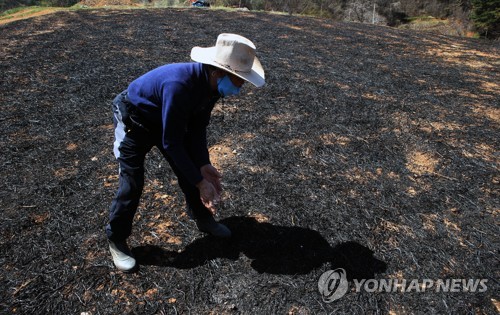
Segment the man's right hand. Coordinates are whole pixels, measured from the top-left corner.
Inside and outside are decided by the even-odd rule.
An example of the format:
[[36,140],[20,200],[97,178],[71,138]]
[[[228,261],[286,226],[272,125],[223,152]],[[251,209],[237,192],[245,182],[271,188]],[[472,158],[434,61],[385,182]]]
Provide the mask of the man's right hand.
[[220,200],[220,196],[213,184],[212,184],[208,181],[205,178],[196,185],[200,192],[200,196],[201,200],[205,207],[206,207],[211,211],[213,215],[215,215],[217,211],[216,207]]

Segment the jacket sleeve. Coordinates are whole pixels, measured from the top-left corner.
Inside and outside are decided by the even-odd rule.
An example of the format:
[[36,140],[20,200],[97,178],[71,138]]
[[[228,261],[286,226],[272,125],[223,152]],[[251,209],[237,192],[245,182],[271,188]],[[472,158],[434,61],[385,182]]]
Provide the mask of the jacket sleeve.
[[182,86],[177,85],[167,88],[163,91],[162,118],[162,128],[163,132],[162,143],[164,149],[171,158],[179,170],[193,186],[199,183],[203,178],[198,167],[190,157],[184,143],[187,131],[188,125],[190,106],[189,98],[186,93],[183,93]]
[[201,114],[194,117],[189,123],[187,131],[185,138],[186,147],[190,156],[191,156],[194,163],[199,168],[207,164],[211,164],[207,145],[207,127],[209,123],[210,119],[210,111],[206,111]]

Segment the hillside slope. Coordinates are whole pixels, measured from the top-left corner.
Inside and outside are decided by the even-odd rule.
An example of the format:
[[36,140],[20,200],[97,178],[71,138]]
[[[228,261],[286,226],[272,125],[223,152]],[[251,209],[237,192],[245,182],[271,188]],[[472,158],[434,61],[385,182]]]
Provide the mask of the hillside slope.
[[[92,10],[56,13],[0,26],[1,106],[0,206],[3,218],[0,222],[0,313],[153,314],[187,313],[198,314],[313,314],[317,313],[376,314],[496,313],[498,309],[499,190],[500,56],[499,44],[356,24],[334,23],[327,20],[255,13],[160,9],[156,10]],[[246,86],[241,96],[223,101],[213,112],[209,140],[213,163],[223,172],[225,192],[219,218],[235,231],[232,240],[220,241],[199,233],[183,211],[183,200],[171,171],[155,149],[148,157],[145,189],[130,242],[142,266],[138,274],[122,275],[113,269],[103,232],[108,207],[117,186],[117,166],[112,155],[113,130],[109,102],[137,76],[163,63],[188,61],[192,46],[211,46],[220,32],[236,32],[253,40],[266,72],[267,84],[261,90]],[[354,279],[487,279],[486,292],[444,292],[431,289],[424,292],[355,292]],[[345,268],[351,290],[337,302],[324,303],[317,287],[321,273],[334,268]]]

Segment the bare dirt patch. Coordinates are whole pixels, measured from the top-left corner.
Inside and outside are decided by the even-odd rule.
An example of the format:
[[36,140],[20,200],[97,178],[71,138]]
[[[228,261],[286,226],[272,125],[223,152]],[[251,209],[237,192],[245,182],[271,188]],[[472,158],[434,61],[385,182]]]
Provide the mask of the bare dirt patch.
[[27,8],[28,9],[21,10],[12,14],[10,14],[6,17],[2,17],[0,20],[0,25],[24,19],[27,19],[39,16],[53,13],[59,10],[54,8],[49,8],[41,10],[36,10],[36,12],[33,12],[33,9]]
[[[186,9],[180,10],[151,9],[147,10],[91,10],[57,13],[0,25],[1,105],[0,206],[3,215],[0,225],[0,313],[45,314],[191,313],[196,314],[313,314],[320,313],[379,314],[498,313],[499,193],[499,46],[495,43],[356,24],[334,23],[327,20],[265,14]],[[199,233],[184,212],[183,200],[171,171],[158,152],[152,151],[147,162],[146,186],[130,242],[142,266],[137,274],[123,275],[114,271],[104,235],[108,207],[117,185],[117,167],[112,155],[113,134],[109,102],[135,77],[163,63],[188,61],[191,47],[212,45],[220,32],[236,32],[254,40],[267,75],[267,85],[261,89],[246,88],[241,96],[221,102],[213,112],[209,141],[214,162],[223,171],[225,192],[220,219],[234,231],[233,239],[220,241]],[[487,279],[487,292],[353,292],[353,279]],[[347,271],[351,291],[334,303],[323,303],[316,285],[321,273],[340,266]]]

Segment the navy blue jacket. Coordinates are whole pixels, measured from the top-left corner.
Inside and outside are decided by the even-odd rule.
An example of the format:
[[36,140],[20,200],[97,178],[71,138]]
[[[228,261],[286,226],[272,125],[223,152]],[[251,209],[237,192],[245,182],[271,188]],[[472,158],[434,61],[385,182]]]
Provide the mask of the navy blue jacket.
[[147,128],[160,134],[163,148],[173,161],[182,174],[194,185],[203,180],[200,171],[200,167],[210,163],[206,135],[206,129],[209,123],[211,112],[219,96],[210,90],[208,67],[200,63],[181,63],[161,66],[143,75],[131,83],[128,88],[128,100],[137,107],[138,111],[145,121]]

